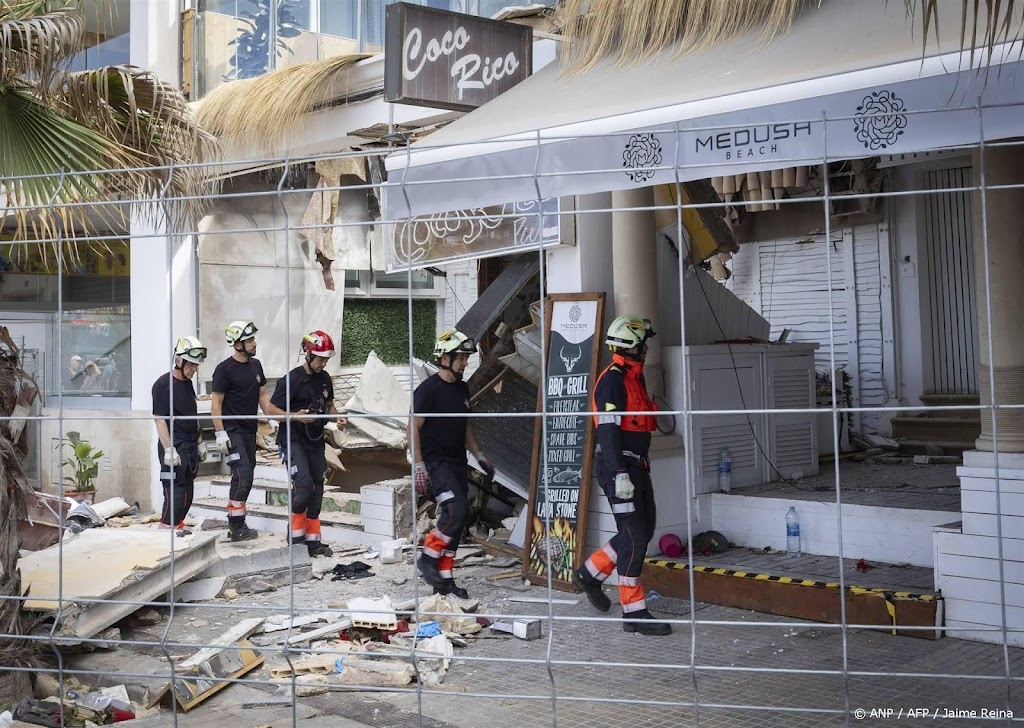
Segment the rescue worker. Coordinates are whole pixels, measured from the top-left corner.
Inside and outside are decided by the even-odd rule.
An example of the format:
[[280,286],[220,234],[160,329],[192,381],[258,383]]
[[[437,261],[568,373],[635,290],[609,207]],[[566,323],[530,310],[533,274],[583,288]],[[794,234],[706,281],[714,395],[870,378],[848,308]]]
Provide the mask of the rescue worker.
[[[265,386],[267,382],[260,361],[255,358],[257,328],[252,322],[233,321],[225,329],[226,342],[234,349],[232,354],[215,368],[212,383],[211,414],[215,429],[216,449],[225,455],[225,461],[232,472],[227,506],[230,539],[233,543],[257,538],[257,532],[246,525],[246,502],[252,487],[256,460],[257,406],[267,415],[282,415],[287,413],[272,404]],[[249,416],[245,420],[238,416]]]
[[[438,593],[465,599],[469,597],[467,590],[456,585],[453,576],[454,559],[468,519],[468,502],[467,448],[473,453],[481,468],[491,477],[495,469],[480,451],[468,422],[470,410],[470,391],[463,379],[469,356],[477,351],[474,341],[463,333],[453,329],[440,334],[432,354],[440,369],[416,388],[413,398],[413,417],[409,426],[410,458],[413,464],[417,490],[428,489],[438,507],[438,523],[426,536],[418,563],[421,577]],[[430,414],[456,414],[458,417],[426,417]]]
[[187,535],[183,521],[193,501],[195,480],[200,462],[207,458],[206,447],[202,442],[197,414],[196,395],[192,380],[207,355],[207,350],[195,336],[178,338],[173,353],[173,369],[157,378],[152,387],[152,407],[158,438],[158,458],[161,466],[160,475],[163,492],[160,528],[169,529],[176,525],[178,535]]
[[671,624],[656,621],[648,610],[640,578],[648,544],[653,535],[656,522],[656,510],[648,456],[652,433],[656,427],[656,406],[647,393],[643,370],[648,340],[656,334],[649,320],[635,315],[621,315],[614,320],[607,331],[606,342],[613,352],[613,361],[600,375],[595,385],[591,408],[596,414],[597,447],[596,472],[599,484],[607,497],[616,522],[617,534],[600,549],[592,554],[581,568],[573,572],[572,583],[585,593],[593,606],[604,613],[610,609],[610,600],[603,592],[602,583],[617,569],[624,630],[649,635],[667,635],[671,633]]
[[[291,469],[292,495],[290,536],[293,544],[305,544],[310,557],[333,556],[332,549],[321,541],[321,526],[319,518],[323,501],[326,464],[325,453],[324,428],[330,419],[300,417],[281,424],[277,436],[282,459]],[[329,360],[335,353],[333,340],[325,331],[317,330],[303,336],[301,347],[304,358],[303,363],[290,371],[286,377],[278,380],[271,402],[279,409],[302,415],[339,414],[335,405],[332,379],[324,370]],[[343,418],[336,418],[337,424],[344,426],[348,422]]]

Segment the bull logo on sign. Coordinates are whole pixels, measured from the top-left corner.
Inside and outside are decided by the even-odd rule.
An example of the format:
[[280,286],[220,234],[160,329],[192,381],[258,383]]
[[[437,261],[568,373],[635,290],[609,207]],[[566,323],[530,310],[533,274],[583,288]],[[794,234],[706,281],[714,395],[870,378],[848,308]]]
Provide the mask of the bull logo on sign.
[[565,367],[567,373],[572,371],[582,356],[582,348],[578,345],[574,347],[576,351],[572,353],[570,348],[570,353],[566,352],[567,347],[563,345],[560,350],[560,357]]

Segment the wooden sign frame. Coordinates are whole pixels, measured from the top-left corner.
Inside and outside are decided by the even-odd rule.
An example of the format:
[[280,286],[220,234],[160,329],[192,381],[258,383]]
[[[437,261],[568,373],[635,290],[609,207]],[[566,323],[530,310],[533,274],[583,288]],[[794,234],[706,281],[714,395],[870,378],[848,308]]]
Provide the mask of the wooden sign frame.
[[[597,378],[603,340],[605,293],[585,293],[553,294],[546,299],[544,329],[546,361],[544,362],[538,394],[534,441],[534,449],[530,471],[528,512],[522,562],[523,577],[535,584],[547,585],[547,564],[553,565],[552,585],[561,590],[576,591],[570,580],[571,570],[579,568],[585,552],[595,433],[592,416],[573,414],[589,411],[592,391]],[[572,305],[578,303],[597,304],[584,306],[594,311],[589,346],[584,348],[585,338],[573,341],[584,307]],[[558,334],[559,347],[552,347],[552,327],[557,307],[560,312],[559,322],[570,338]],[[588,347],[590,366],[578,373],[573,370]],[[559,455],[554,466],[568,466],[552,475],[552,459],[545,459],[545,452]],[[547,482],[547,495],[543,496],[541,477],[546,461],[547,471],[542,474]],[[542,497],[547,512],[537,515],[538,501]],[[585,391],[580,392],[579,376],[587,374]],[[548,442],[544,441],[544,421],[549,419]],[[574,453],[582,436],[582,445],[578,461]],[[549,528],[552,555],[547,554],[547,537]],[[567,312],[568,322],[560,315],[563,308]],[[575,511],[574,519],[561,515]],[[570,348],[567,355],[561,342]],[[549,412],[543,411],[546,398]],[[547,480],[563,475],[560,481]],[[568,409],[551,409],[560,405]]]

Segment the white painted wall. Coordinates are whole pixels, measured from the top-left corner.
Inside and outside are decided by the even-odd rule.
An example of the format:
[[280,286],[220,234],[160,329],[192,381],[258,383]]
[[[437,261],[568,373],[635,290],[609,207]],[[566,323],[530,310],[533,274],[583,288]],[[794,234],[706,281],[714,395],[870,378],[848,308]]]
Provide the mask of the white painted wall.
[[[892,198],[889,204],[894,262],[894,281],[896,308],[896,325],[899,332],[897,352],[898,380],[897,395],[901,403],[908,406],[919,406],[925,389],[924,374],[924,327],[922,323],[922,297],[924,293],[921,285],[923,245],[919,233],[918,200],[911,195]],[[901,166],[890,169],[890,181],[894,191],[907,191],[915,188],[915,167]]]
[[1024,517],[1024,455],[1000,453],[998,479],[994,454],[969,451],[964,454],[964,465],[960,467],[962,524],[938,530],[933,534],[936,590],[941,590],[945,599],[946,624],[949,636],[1001,644],[1004,607],[1008,643],[1014,646],[1024,646]]
[[181,0],[130,0],[130,56],[131,64],[153,72],[164,82],[180,88],[180,62],[181,46],[179,9]]
[[[239,182],[231,188],[233,193],[252,191],[253,196],[220,199],[200,224],[199,260],[200,264],[200,337],[210,350],[212,365],[200,371],[205,382],[211,379],[215,364],[231,354],[224,338],[224,328],[231,320],[252,320],[257,326],[258,357],[268,378],[274,379],[282,376],[298,362],[300,337],[312,329],[323,329],[340,342],[343,316],[343,276],[336,272],[336,291],[327,290],[313,250],[297,231],[312,195],[308,190],[288,192],[280,198],[255,184]],[[333,375],[339,372],[337,359],[332,359],[327,371]]]
[[[790,506],[796,506],[800,523],[802,551],[812,554],[834,556],[839,555],[839,541],[837,535],[836,503],[712,494],[713,529],[729,535],[731,541],[740,546],[758,549],[769,547],[775,550],[786,550],[785,516]],[[933,527],[959,519],[959,512],[916,510],[843,504],[843,557],[883,562],[892,561],[895,554],[903,562],[921,566],[932,566],[935,559],[931,541]]]

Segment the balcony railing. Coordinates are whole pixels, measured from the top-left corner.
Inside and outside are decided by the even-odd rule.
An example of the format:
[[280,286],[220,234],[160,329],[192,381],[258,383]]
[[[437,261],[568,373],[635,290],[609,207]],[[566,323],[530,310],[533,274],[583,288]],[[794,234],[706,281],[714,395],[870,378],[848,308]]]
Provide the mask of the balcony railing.
[[[194,65],[192,71],[192,98],[197,99],[224,83],[238,79],[251,78],[290,65],[358,52],[381,52],[384,44],[386,7],[398,0],[206,0],[199,3],[193,26]],[[507,6],[517,4],[516,0],[406,0],[426,6],[489,17]],[[555,0],[540,0],[546,4],[554,4]]]

